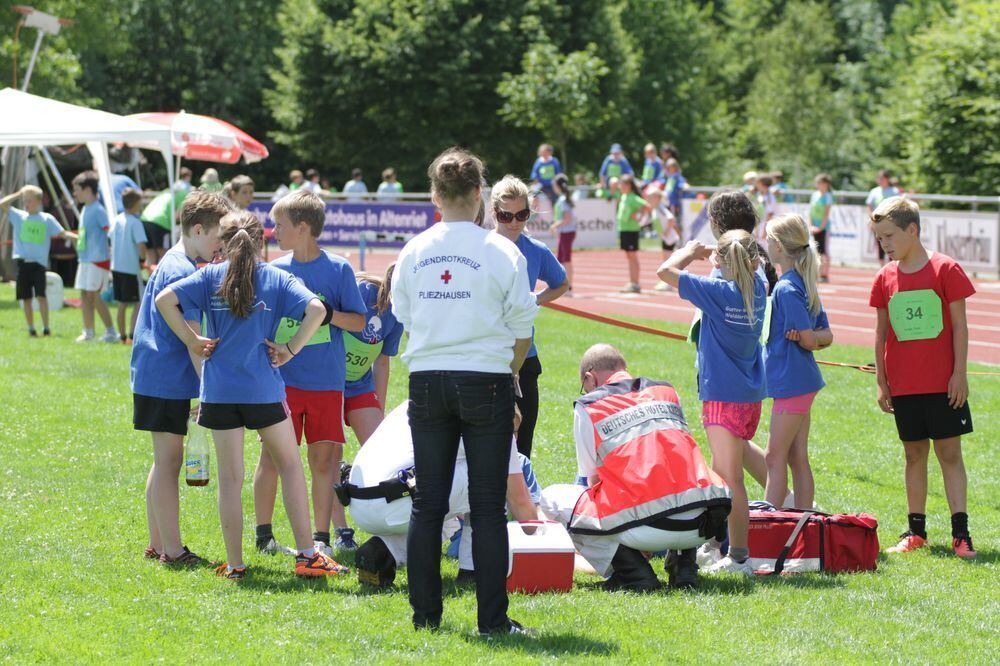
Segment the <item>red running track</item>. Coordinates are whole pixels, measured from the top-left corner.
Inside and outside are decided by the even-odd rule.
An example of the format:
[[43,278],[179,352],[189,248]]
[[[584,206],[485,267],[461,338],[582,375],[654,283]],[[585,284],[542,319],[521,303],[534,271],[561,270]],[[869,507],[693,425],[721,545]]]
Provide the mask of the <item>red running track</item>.
[[[682,323],[690,323],[694,310],[693,306],[679,298],[675,292],[656,292],[652,289],[658,281],[654,273],[662,259],[658,251],[640,251],[641,294],[622,294],[617,291],[628,281],[624,257],[620,251],[596,250],[574,253],[574,288],[572,297],[564,297],[563,303],[580,309],[610,316],[628,316]],[[831,283],[820,284],[820,293],[837,342],[872,347],[874,343],[875,312],[868,305],[868,297],[875,270],[869,269],[831,267]],[[995,280],[973,279],[978,293],[967,302],[970,335],[969,354],[970,361],[1000,365],[1000,282]],[[366,270],[380,274],[395,257],[394,252],[369,252],[366,258]],[[698,262],[690,267],[693,272],[708,274],[708,262]],[[357,271],[359,266],[357,250],[346,254]]]

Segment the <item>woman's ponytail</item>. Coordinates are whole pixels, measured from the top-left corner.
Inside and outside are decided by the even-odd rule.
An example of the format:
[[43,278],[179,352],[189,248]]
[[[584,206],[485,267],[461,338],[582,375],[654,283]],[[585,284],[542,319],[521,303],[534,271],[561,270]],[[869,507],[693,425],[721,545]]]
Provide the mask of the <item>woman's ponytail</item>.
[[226,214],[220,222],[222,230],[220,236],[224,245],[224,251],[229,263],[219,293],[235,316],[242,319],[247,318],[252,311],[255,299],[255,272],[263,244],[263,229],[258,219],[252,214],[240,211]]
[[755,273],[759,257],[758,243],[746,232],[741,230],[733,230],[725,233],[720,237],[717,251],[720,257],[729,269],[742,297],[749,324],[753,327],[757,323],[754,305],[755,297]]

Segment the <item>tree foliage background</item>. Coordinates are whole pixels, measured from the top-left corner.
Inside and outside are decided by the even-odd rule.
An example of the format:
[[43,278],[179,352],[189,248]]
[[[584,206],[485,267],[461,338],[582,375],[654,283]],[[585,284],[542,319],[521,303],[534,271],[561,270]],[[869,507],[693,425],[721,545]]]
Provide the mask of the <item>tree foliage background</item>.
[[[372,186],[384,166],[394,166],[409,190],[426,188],[425,164],[443,147],[460,143],[482,154],[494,178],[509,172],[527,176],[539,142],[550,141],[568,158],[570,172],[594,172],[611,142],[622,142],[631,161],[640,163],[645,142],[670,142],[678,147],[688,180],[701,184],[736,182],[746,169],[782,169],[793,186],[808,186],[817,171],[830,172],[839,187],[867,187],[878,168],[893,168],[908,186],[944,193],[996,194],[1000,188],[1000,12],[991,0],[457,0],[37,0],[37,8],[77,21],[56,38],[47,38],[31,84],[31,92],[123,113],[180,109],[227,118],[269,144],[273,157],[248,169],[262,189],[277,186],[292,168],[316,167],[339,186],[358,165]],[[16,14],[0,12],[0,77],[10,86],[14,66]],[[34,37],[33,30],[22,30],[17,50],[18,76],[23,76]],[[246,167],[222,168],[224,177]]]

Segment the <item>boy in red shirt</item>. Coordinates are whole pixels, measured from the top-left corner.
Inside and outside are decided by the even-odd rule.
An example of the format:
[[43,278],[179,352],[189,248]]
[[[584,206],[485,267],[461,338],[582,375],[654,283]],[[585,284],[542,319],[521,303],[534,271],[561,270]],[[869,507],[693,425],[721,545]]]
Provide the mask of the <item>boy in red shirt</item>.
[[919,209],[915,203],[897,196],[885,200],[872,212],[871,221],[876,238],[890,260],[875,277],[869,304],[877,309],[876,356],[879,408],[894,415],[899,436],[904,444],[909,529],[888,553],[908,552],[927,545],[926,520],[927,468],[930,440],[934,440],[934,449],[942,470],[945,490],[952,516],[952,548],[958,557],[973,558],[976,554],[969,534],[966,507],[967,480],[961,449],[961,436],[974,431],[968,401],[967,362],[968,340],[965,300],[976,292],[971,282],[956,260],[937,252],[930,253],[921,245]]

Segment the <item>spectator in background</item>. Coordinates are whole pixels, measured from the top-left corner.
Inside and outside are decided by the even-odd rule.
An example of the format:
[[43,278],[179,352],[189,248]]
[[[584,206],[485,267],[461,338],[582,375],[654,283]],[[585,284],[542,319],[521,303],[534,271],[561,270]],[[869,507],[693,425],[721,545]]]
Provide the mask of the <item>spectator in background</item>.
[[182,205],[188,193],[185,189],[176,187],[171,190],[165,190],[154,197],[142,211],[140,216],[147,241],[147,263],[151,265],[158,264],[172,244],[171,235],[171,198],[173,202],[174,220],[179,220]]
[[345,201],[352,202],[360,202],[364,200],[364,194],[368,193],[368,189],[362,178],[362,170],[359,168],[353,168],[351,180],[347,181],[344,186],[343,191],[347,196]]
[[589,183],[586,174],[579,173],[575,175],[574,181],[576,188],[570,196],[574,205],[583,199],[584,199],[589,197],[590,193]]
[[759,222],[753,234],[756,241],[766,249],[767,248],[766,223],[776,215],[776,202],[771,190],[773,182],[769,175],[759,175],[756,181],[756,188],[751,197],[755,204],[757,210]]
[[246,210],[253,200],[255,189],[254,181],[247,176],[241,174],[233,178],[224,188],[223,193],[239,210]]
[[567,175],[563,173],[556,176],[553,181],[554,189],[559,198],[554,205],[553,222],[550,228],[550,232],[558,236],[557,259],[566,272],[566,279],[568,284],[567,293],[572,296],[573,271],[572,266],[572,248],[576,235],[575,205],[578,200],[577,196],[581,191],[574,192],[570,195]]
[[331,184],[329,177],[324,176],[320,178],[320,183],[321,187],[325,192],[329,193],[333,193],[338,192],[337,188]]
[[[111,186],[115,201],[115,213],[123,211],[122,194],[126,189],[130,189],[142,190],[137,183],[127,175],[112,173],[110,179]],[[103,198],[103,194],[99,192],[98,201],[103,205],[107,204]],[[92,170],[97,171],[96,164]]]
[[660,149],[660,155],[661,159],[664,164],[670,159],[680,160],[680,156],[678,150],[673,144],[667,143],[662,143]]
[[755,171],[747,171],[743,176],[743,184],[741,191],[752,197],[753,194],[756,190],[756,184],[758,177],[758,173]]
[[315,168],[309,168],[305,174],[305,180],[302,185],[303,188],[317,195],[321,195],[324,194],[323,189],[320,184],[320,174]]
[[777,202],[784,203],[794,203],[795,200],[794,195],[788,194],[789,186],[785,183],[782,171],[778,170],[770,174],[774,184],[771,187],[771,192]]
[[302,171],[297,169],[290,171],[289,176],[290,182],[288,186],[289,191],[294,191],[304,186],[305,184],[305,179]]
[[[176,190],[183,190],[188,194],[192,189],[192,183],[193,173],[191,169],[187,167],[181,167],[179,171],[178,178],[171,187]],[[139,189],[137,186],[132,189]]]
[[830,259],[827,248],[827,233],[829,226],[832,207],[834,201],[831,189],[831,177],[825,173],[821,173],[815,177],[815,183],[817,190],[813,192],[810,198],[810,217],[811,225],[810,229],[820,256],[820,282],[829,282],[829,271]]
[[661,180],[663,173],[663,169],[664,161],[656,155],[656,146],[652,143],[647,143],[644,149],[645,158],[641,181],[644,188],[654,182]]
[[397,179],[395,171],[391,166],[382,171],[382,181],[378,187],[377,192],[379,201],[395,201],[399,199],[403,191],[403,185]]
[[223,185],[220,181],[218,171],[213,168],[208,168],[203,173],[200,179],[200,189],[205,191],[214,192],[219,192],[223,190]]
[[[900,190],[891,183],[892,175],[889,170],[879,170],[877,177],[877,186],[871,189],[866,199],[866,204],[871,214],[884,199],[901,195]],[[881,245],[876,238],[875,243],[880,264],[885,265],[886,261],[886,255]]]
[[680,163],[674,157],[667,160],[665,169],[666,173],[665,182],[663,189],[667,199],[667,204],[670,211],[676,219],[679,225],[681,224],[682,214],[681,198],[688,185],[681,171]]
[[553,156],[553,146],[546,143],[539,146],[537,153],[537,158],[533,165],[530,177],[533,182],[538,183],[542,191],[554,206],[558,198],[553,188],[553,181],[556,175],[563,173],[559,160]]
[[599,174],[602,188],[609,188],[609,183],[612,178],[619,178],[623,175],[629,175],[633,174],[633,170],[627,159],[624,155],[620,144],[616,143],[611,146],[608,154],[602,163]]

